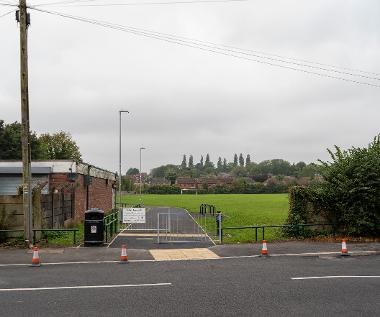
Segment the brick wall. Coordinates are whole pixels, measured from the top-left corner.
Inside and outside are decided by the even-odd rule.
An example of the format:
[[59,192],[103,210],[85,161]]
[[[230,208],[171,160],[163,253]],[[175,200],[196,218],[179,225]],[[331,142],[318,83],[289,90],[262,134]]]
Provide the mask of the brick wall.
[[112,197],[113,193],[112,186],[115,182],[105,179],[92,177],[92,181],[88,189],[89,206],[87,206],[87,187],[85,184],[85,176],[77,173],[77,177],[74,183],[69,182],[66,174],[50,174],[50,189],[60,186],[65,185],[70,185],[67,190],[70,190],[72,184],[74,185],[75,205],[75,218],[80,219],[84,219],[84,212],[89,208],[99,208],[107,212],[113,208],[112,203]]

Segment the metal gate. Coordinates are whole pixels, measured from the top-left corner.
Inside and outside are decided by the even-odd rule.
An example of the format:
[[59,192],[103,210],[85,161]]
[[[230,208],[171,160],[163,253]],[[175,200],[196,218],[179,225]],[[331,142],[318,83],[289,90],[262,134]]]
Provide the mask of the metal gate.
[[[194,243],[204,241],[210,241],[210,239],[206,233],[193,217],[186,210],[178,209],[166,208],[166,210],[157,212],[157,225],[156,229],[157,237],[157,243]],[[196,219],[201,223],[202,223],[202,219]]]

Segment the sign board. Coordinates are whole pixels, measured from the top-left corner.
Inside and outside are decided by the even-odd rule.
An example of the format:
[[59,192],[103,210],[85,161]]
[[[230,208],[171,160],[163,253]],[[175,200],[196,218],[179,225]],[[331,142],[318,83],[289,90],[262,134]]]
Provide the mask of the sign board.
[[123,223],[145,223],[146,221],[146,209],[144,208],[123,208]]

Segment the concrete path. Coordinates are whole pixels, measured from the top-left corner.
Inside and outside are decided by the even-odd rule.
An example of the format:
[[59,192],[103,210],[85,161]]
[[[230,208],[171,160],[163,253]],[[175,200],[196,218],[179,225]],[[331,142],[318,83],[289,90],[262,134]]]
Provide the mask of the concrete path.
[[[120,248],[125,243],[129,249],[176,249],[199,248],[206,248],[215,244],[212,241],[187,211],[179,208],[165,207],[147,207],[146,220],[146,224],[133,224],[119,234],[109,246],[111,248]],[[160,223],[158,228],[158,216],[160,212]],[[158,229],[160,230],[160,236],[158,239]],[[171,230],[166,230],[169,226]],[[168,223],[170,218],[170,225]],[[170,217],[168,215],[170,212]]]

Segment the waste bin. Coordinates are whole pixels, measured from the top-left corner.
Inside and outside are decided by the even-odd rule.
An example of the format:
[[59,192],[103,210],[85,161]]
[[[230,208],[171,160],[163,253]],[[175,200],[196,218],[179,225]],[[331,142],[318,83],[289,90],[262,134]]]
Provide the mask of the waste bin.
[[97,208],[93,208],[85,212],[84,231],[84,242],[85,246],[100,244],[104,244],[104,211]]

